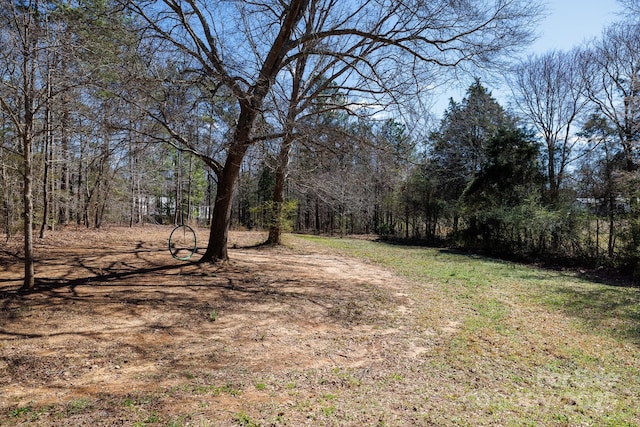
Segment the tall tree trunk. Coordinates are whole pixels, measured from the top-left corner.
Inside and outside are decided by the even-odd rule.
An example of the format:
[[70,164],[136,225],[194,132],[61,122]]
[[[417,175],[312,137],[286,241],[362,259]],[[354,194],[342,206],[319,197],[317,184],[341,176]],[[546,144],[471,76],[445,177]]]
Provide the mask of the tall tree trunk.
[[[144,213],[143,200],[147,199],[142,196],[140,180],[141,179],[139,175],[136,178],[136,197],[137,201],[136,222],[140,225],[144,225]],[[146,200],[145,202],[145,207],[146,205]],[[146,211],[148,212],[148,208]]]
[[36,76],[36,50],[37,41],[31,32],[33,23],[30,18],[25,23],[23,38],[26,42],[23,47],[22,78],[23,92],[23,107],[24,121],[22,125],[18,124],[21,134],[23,154],[23,193],[24,215],[23,225],[24,233],[24,276],[23,289],[33,289],[35,285],[33,238],[33,219],[34,215],[33,196],[33,141],[35,102],[35,92],[34,87]]
[[[136,208],[140,201],[136,201],[137,197],[136,192],[136,154],[133,149],[132,135],[129,132],[128,139],[129,158],[130,188],[130,194],[131,198],[129,226],[131,228],[135,222],[136,212]],[[130,128],[132,124],[130,119],[129,124]]]
[[190,154],[189,157],[188,177],[187,184],[187,191],[186,214],[186,222],[188,225],[191,221],[191,213],[192,209],[191,202],[192,204],[191,198],[192,188],[193,158]]
[[176,150],[176,158],[174,171],[175,175],[175,204],[174,221],[174,225],[179,225],[184,223],[184,219],[182,213],[182,175],[181,152],[178,150]]
[[0,184],[3,189],[2,193],[3,201],[3,226],[7,242],[10,239],[12,234],[11,225],[11,212],[12,210],[10,206],[10,195],[8,181],[8,177],[5,164],[3,158],[2,165],[2,174],[0,178]]
[[[59,217],[58,221],[64,225],[68,225],[71,220],[72,205],[74,198],[73,190],[71,180],[71,168],[72,162],[70,146],[70,128],[71,124],[70,115],[70,100],[68,94],[62,96],[60,123],[60,142],[61,180],[60,184],[61,204],[59,208]],[[66,67],[66,62],[64,62],[63,69]],[[64,54],[62,57],[64,61]]]
[[70,153],[68,139],[66,132],[63,128],[62,133],[63,133],[61,141],[62,158],[61,173],[62,179],[60,183],[60,192],[62,196],[61,204],[59,208],[59,222],[67,226],[71,220],[71,204],[73,200],[73,193],[71,185],[70,161]]
[[271,221],[269,231],[269,235],[266,244],[280,245],[282,241],[283,211],[283,205],[285,197],[285,188],[291,150],[295,141],[294,132],[296,118],[298,114],[298,104],[300,101],[300,93],[303,81],[303,77],[307,63],[307,57],[304,55],[296,61],[295,71],[293,78],[285,124],[284,135],[280,149],[276,170],[274,190],[272,201]]
[[405,203],[405,238],[408,240],[410,236],[409,227],[410,227],[409,208],[408,203]]
[[608,208],[609,222],[609,230],[607,248],[607,254],[609,259],[613,259],[614,255],[615,231],[615,194],[610,193],[608,198],[609,204]]
[[269,235],[266,244],[278,245],[282,244],[282,227],[283,205],[285,197],[285,186],[290,154],[294,141],[293,136],[288,133],[282,142],[278,159],[278,164],[276,168],[274,190],[272,198],[272,204],[271,221],[269,229]]
[[[53,156],[52,132],[51,130],[52,122],[50,105],[47,105],[45,113],[45,137],[44,154],[43,159],[44,163],[43,174],[44,174],[42,186],[43,192],[43,207],[42,222],[39,234],[39,238],[44,238],[48,223],[49,223],[51,208],[51,196],[53,192],[49,192],[49,188],[51,183],[51,171]],[[48,90],[49,96],[46,103],[49,104],[50,92],[50,83]]]
[[83,197],[83,175],[84,149],[84,144],[81,137],[79,145],[80,149],[79,158],[77,164],[77,172],[75,182],[75,188],[73,188],[74,194],[73,198],[75,199],[75,219],[76,225],[80,226],[82,222],[83,214],[81,209],[83,205],[82,201]]
[[200,262],[209,262],[228,259],[227,245],[233,198],[237,185],[240,169],[247,150],[252,143],[251,134],[255,121],[266,97],[276,76],[280,71],[285,57],[291,47],[290,39],[309,4],[309,0],[294,0],[290,2],[282,21],[282,25],[271,47],[265,57],[255,82],[246,92],[233,84],[240,106],[240,110],[235,131],[232,139],[224,166],[218,173],[219,177],[215,207],[214,206],[209,243],[207,249]]
[[547,139],[548,160],[547,171],[548,175],[549,189],[549,201],[554,205],[558,202],[558,189],[556,176],[555,169],[555,142],[551,139]]
[[32,181],[33,174],[32,167],[32,141],[29,128],[23,135],[24,187],[23,191],[24,213],[24,276],[23,289],[33,289],[35,285],[34,258],[33,243],[33,214],[34,216]]

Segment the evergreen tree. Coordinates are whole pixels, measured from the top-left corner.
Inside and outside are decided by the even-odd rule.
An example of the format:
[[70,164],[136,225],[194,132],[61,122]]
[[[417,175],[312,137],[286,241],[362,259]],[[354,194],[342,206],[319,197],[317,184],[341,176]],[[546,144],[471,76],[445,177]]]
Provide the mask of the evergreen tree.
[[518,243],[512,239],[521,236],[521,225],[525,222],[521,215],[527,215],[525,210],[519,209],[526,200],[534,196],[542,187],[545,179],[539,168],[539,147],[531,135],[518,128],[500,128],[495,136],[489,139],[484,154],[484,161],[479,170],[462,193],[463,208],[468,224],[465,234],[468,243],[473,245],[480,244],[495,250],[508,248],[517,249]]
[[439,130],[431,135],[431,149],[428,169],[433,172],[438,183],[437,197],[442,200],[445,210],[452,221],[452,232],[457,233],[461,211],[462,195],[475,176],[487,162],[488,144],[502,129],[515,129],[515,120],[507,114],[477,78],[467,91],[466,97],[459,104],[452,100],[441,122]]

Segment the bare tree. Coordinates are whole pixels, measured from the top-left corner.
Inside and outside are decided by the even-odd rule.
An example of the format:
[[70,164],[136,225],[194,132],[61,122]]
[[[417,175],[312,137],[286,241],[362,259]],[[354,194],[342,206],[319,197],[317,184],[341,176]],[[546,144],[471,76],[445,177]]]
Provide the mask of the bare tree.
[[38,1],[2,1],[0,19],[2,23],[0,42],[0,105],[10,119],[20,142],[20,151],[22,158],[23,196],[24,214],[23,219],[24,241],[24,277],[23,288],[32,289],[35,284],[33,241],[34,206],[33,201],[33,155],[34,143],[41,129],[38,116],[47,105],[47,92],[43,77],[40,58],[42,33],[42,12]]
[[[330,56],[342,59],[352,71],[344,77],[343,82],[358,82],[358,87],[368,89],[368,96],[360,102],[370,105],[393,94],[392,89],[401,87],[408,81],[420,81],[420,69],[426,64],[449,67],[493,62],[531,39],[531,29],[540,11],[539,5],[521,0],[486,0],[473,2],[361,0],[347,2],[335,0],[292,0],[285,2],[277,0],[204,2],[193,0],[166,0],[146,2],[131,2],[127,5],[144,20],[157,36],[192,58],[191,69],[196,68],[201,79],[207,80],[214,94],[223,86],[234,96],[239,111],[222,159],[204,159],[215,171],[218,177],[217,195],[212,218],[210,242],[202,261],[228,258],[227,241],[233,195],[244,155],[254,142],[254,127],[274,82],[281,72],[301,56]],[[328,11],[311,33],[305,31],[307,21],[314,19],[313,10]],[[316,50],[304,51],[303,47],[310,40],[318,41]]]
[[594,44],[584,57],[587,64],[583,77],[586,83],[586,90],[590,100],[594,103],[599,111],[610,123],[614,129],[623,148],[626,164],[626,170],[630,172],[636,169],[634,157],[638,154],[638,140],[640,136],[640,23],[620,22],[606,29],[601,39]]
[[633,16],[633,14],[640,14],[640,1],[638,0],[618,0],[619,3],[629,12],[630,12],[630,16]]
[[[587,84],[587,94],[596,107],[598,114],[604,117],[607,126],[615,136],[613,145],[619,152],[615,183],[615,189],[628,204],[629,214],[625,215],[626,225],[618,228],[626,230],[624,234],[626,242],[623,256],[624,262],[637,271],[640,267],[638,252],[640,245],[640,222],[638,214],[640,209],[638,184],[640,180],[638,172],[640,168],[640,21],[626,21],[617,23],[604,31],[601,40],[595,42],[586,57],[585,80]],[[615,193],[609,190],[610,195]]]
[[547,160],[547,174],[550,202],[556,203],[560,192],[569,164],[576,159],[577,153],[575,148],[578,142],[573,133],[576,122],[586,107],[588,99],[584,95],[584,85],[580,71],[581,53],[576,50],[568,53],[557,51],[553,51],[537,56],[530,57],[517,66],[510,84],[516,104],[525,117],[533,124],[544,140]]

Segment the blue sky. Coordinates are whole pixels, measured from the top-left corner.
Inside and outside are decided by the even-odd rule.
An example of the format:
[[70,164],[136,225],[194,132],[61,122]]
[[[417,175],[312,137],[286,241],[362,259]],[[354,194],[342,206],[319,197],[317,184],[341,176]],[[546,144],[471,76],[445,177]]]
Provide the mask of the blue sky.
[[615,0],[548,0],[546,6],[549,15],[541,22],[539,30],[541,35],[531,48],[534,53],[541,53],[553,49],[567,50],[579,45],[584,41],[599,36],[605,26],[615,21],[620,17],[616,15],[621,9]]

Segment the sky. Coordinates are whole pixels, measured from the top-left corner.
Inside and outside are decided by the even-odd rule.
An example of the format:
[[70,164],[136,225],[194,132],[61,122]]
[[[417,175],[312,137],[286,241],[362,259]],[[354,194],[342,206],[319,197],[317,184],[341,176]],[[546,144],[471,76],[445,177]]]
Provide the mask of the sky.
[[600,36],[604,27],[618,19],[621,9],[616,0],[547,0],[546,8],[549,15],[541,22],[539,29],[540,37],[531,48],[532,52],[541,53],[554,49],[567,50],[580,45],[584,41]]

